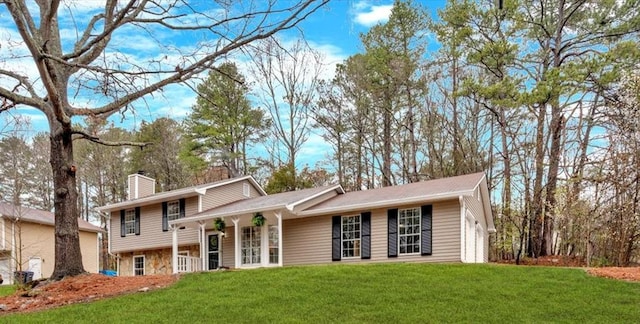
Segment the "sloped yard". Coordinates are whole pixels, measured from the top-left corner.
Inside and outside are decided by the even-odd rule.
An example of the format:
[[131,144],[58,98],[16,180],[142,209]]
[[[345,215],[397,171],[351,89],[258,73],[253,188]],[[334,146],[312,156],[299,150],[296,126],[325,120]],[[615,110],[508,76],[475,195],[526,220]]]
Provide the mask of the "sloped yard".
[[[186,275],[173,285],[174,276],[150,276],[142,278],[113,278],[96,275],[85,276],[47,285],[32,297],[11,296],[0,299],[0,304],[6,304],[8,312],[35,310],[70,303],[83,303],[44,311],[5,315],[0,321],[19,322],[83,322],[90,323],[104,319],[113,322],[153,323],[234,322],[474,322],[536,322],[540,320],[572,322],[635,322],[640,316],[640,283],[592,277],[581,269],[491,265],[377,264],[373,265],[341,265],[217,272]],[[639,278],[640,271],[625,269],[624,279]],[[129,295],[95,301],[121,292],[133,292]],[[151,292],[136,292],[147,286]],[[616,275],[610,271],[605,275]]]

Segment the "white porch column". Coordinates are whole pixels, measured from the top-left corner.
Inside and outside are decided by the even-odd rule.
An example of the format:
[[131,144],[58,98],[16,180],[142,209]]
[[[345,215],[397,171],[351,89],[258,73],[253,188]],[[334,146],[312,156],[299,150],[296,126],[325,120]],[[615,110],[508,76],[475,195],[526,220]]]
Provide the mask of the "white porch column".
[[206,264],[206,254],[207,246],[208,242],[206,238],[206,234],[205,230],[206,224],[204,221],[199,221],[200,237],[200,249],[201,269],[198,270],[200,271],[204,271],[208,269],[208,267],[204,265]]
[[274,213],[277,219],[278,237],[278,266],[282,267],[283,265],[283,239],[282,232],[283,234],[282,227],[282,213],[279,211]]
[[234,230],[235,260],[235,264],[234,266],[236,269],[240,267],[241,261],[240,237],[239,221],[239,217],[234,217],[233,216],[232,221],[234,225]]
[[172,261],[173,269],[173,274],[177,274],[178,272],[178,228],[175,224],[171,226],[172,230],[172,255],[173,263]]

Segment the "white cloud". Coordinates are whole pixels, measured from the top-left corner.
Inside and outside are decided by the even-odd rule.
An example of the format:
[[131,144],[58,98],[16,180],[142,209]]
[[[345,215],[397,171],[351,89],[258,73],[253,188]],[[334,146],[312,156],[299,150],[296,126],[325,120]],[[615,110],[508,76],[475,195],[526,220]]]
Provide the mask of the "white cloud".
[[390,16],[393,6],[392,4],[386,5],[372,5],[364,1],[360,1],[352,6],[352,10],[354,17],[355,22],[366,27],[370,27],[382,22],[386,22]]

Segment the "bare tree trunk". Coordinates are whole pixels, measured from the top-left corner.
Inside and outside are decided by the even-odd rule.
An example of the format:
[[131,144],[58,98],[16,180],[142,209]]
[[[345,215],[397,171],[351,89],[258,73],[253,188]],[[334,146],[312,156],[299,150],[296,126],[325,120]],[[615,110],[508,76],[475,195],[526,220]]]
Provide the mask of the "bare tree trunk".
[[78,222],[77,216],[78,212],[77,200],[78,196],[76,184],[76,167],[73,160],[72,137],[70,125],[63,125],[50,115],[49,120],[51,132],[51,165],[54,173],[55,239],[55,259],[54,272],[50,277],[56,281],[66,276],[73,276],[85,272],[82,263],[82,258],[79,241]]

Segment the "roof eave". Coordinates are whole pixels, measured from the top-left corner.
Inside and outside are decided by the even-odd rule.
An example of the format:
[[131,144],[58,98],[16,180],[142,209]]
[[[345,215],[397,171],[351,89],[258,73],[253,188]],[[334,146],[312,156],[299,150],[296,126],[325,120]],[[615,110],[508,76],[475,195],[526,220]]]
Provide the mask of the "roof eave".
[[242,210],[233,211],[221,213],[209,213],[193,217],[188,217],[172,220],[167,223],[170,225],[182,225],[188,223],[209,220],[215,218],[221,218],[253,213],[260,212],[277,210],[286,208],[286,204],[276,205],[263,207],[259,207]]
[[[286,207],[289,211],[293,212],[296,206],[307,202],[327,194],[333,191],[336,191],[338,195],[339,194],[343,194],[345,193],[343,188],[338,184],[339,185],[335,185],[313,195],[297,201],[286,205]],[[326,198],[325,200],[322,201],[326,201]]]
[[169,192],[158,193],[154,195],[134,200],[129,200],[122,202],[95,208],[98,212],[109,212],[126,208],[143,206],[153,204],[171,199],[175,199],[186,198],[206,194],[206,191],[213,188],[224,186],[241,181],[248,180],[262,196],[268,195],[266,193],[251,175],[231,179],[228,181],[207,186],[199,187],[174,195],[164,195]]
[[466,190],[464,191],[460,191],[441,194],[431,195],[427,197],[414,197],[403,199],[396,199],[381,201],[373,203],[367,203],[344,206],[338,206],[330,208],[302,211],[296,214],[300,216],[314,216],[333,213],[349,212],[359,210],[365,210],[410,204],[428,202],[433,202],[451,199],[456,199],[460,196],[473,196],[473,190],[470,191]]

